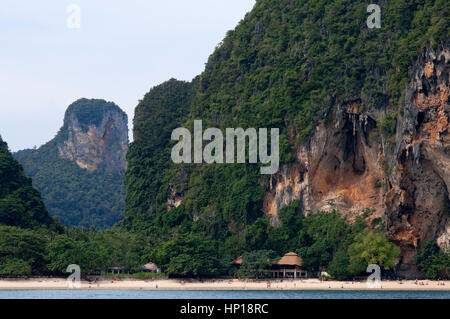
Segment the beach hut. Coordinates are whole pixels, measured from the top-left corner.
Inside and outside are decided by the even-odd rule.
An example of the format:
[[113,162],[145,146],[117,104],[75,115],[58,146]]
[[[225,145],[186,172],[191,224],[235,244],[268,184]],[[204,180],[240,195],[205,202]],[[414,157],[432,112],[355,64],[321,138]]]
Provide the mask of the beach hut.
[[242,256],[239,256],[239,257],[231,262],[229,263],[232,265],[236,265],[240,266],[241,265],[243,261]]
[[273,264],[271,269],[270,274],[272,278],[307,278],[307,271],[302,267],[303,261],[297,254],[293,252],[289,252],[282,257],[278,262]]
[[148,272],[159,273],[160,271],[160,270],[156,264],[152,262],[150,262],[141,267],[143,272]]

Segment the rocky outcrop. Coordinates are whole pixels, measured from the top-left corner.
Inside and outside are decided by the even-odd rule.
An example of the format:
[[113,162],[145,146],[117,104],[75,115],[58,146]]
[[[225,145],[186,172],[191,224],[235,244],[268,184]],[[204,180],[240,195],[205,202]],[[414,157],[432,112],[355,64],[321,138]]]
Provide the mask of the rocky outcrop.
[[102,229],[109,228],[122,219],[125,205],[125,195],[124,174],[127,166],[125,157],[128,145],[127,115],[114,103],[96,99],[80,99],[70,105],[66,111],[63,125],[56,136],[51,140],[37,149],[21,151],[15,154],[16,159],[22,164],[25,173],[33,179],[33,183],[42,194],[42,198],[51,216],[56,217],[61,223],[72,226]]
[[175,208],[181,205],[183,197],[183,195],[178,192],[173,186],[169,186],[167,197],[167,210],[169,210],[173,208]]
[[398,122],[397,133],[397,146],[395,164],[389,176],[389,188],[386,195],[385,230],[400,247],[402,251],[401,271],[414,276],[413,258],[417,247],[423,240],[436,240],[442,248],[449,248],[449,221],[448,206],[450,179],[450,167],[449,96],[450,90],[449,86],[450,54],[448,48],[435,51],[426,48],[415,67],[412,82],[406,93],[406,101],[403,120]]
[[[127,115],[115,104],[100,100],[90,100],[102,104],[102,108],[89,109],[89,103],[83,103],[86,105],[85,110],[79,108],[73,109],[69,108],[66,114],[64,122],[65,124],[63,129],[65,137],[58,144],[59,155],[63,158],[76,162],[79,167],[92,171],[102,164],[107,168],[115,171],[124,172],[126,169],[126,154],[128,147],[128,130]],[[97,118],[97,121],[86,121],[79,113],[85,114],[90,112],[97,113],[89,115],[88,119]],[[84,99],[74,103],[82,104]]]
[[290,204],[294,200],[300,200],[302,210],[306,213],[310,211],[328,211],[334,209],[348,213],[352,216],[362,213],[364,209],[369,208],[377,210],[372,218],[378,217],[382,214],[383,203],[382,184],[383,174],[379,161],[382,154],[382,149],[379,144],[369,142],[369,134],[376,127],[376,123],[371,117],[353,112],[347,107],[343,107],[335,114],[336,120],[334,125],[327,125],[323,123],[316,127],[315,133],[310,140],[299,148],[296,162],[282,167],[278,173],[270,178],[266,186],[267,191],[264,201],[264,210],[271,218],[274,225],[278,224],[277,213],[281,207]]
[[[442,231],[437,240],[437,243],[439,247],[445,251],[449,251],[450,249],[450,223],[448,222],[447,221],[445,229]],[[448,214],[448,210],[446,213]]]
[[417,247],[425,240],[435,240],[442,249],[450,248],[449,185],[450,181],[449,88],[450,53],[448,48],[441,48],[436,51],[426,49],[415,66],[411,84],[406,93],[403,116],[397,120],[397,134],[392,151],[386,150],[384,137],[379,135],[377,124],[377,114],[359,114],[358,109],[358,99],[341,105],[335,113],[330,124],[319,124],[310,140],[299,147],[295,162],[282,166],[277,174],[270,177],[265,184],[266,192],[264,199],[263,210],[271,219],[273,225],[279,225],[278,213],[282,206],[291,204],[295,200],[299,200],[301,211],[306,214],[310,211],[329,210],[336,209],[351,219],[368,208],[375,211],[369,218],[382,218],[386,234],[401,248],[402,258],[398,269],[400,274],[411,277],[417,275],[413,262]]

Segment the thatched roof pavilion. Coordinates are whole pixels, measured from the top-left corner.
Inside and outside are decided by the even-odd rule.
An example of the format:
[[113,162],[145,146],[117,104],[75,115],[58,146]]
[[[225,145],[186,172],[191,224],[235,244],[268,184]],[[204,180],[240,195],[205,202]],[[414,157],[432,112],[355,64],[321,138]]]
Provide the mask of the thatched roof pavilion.
[[148,263],[143,266],[142,265],[142,270],[150,272],[159,272],[159,268],[158,267],[155,263],[150,262]]
[[273,264],[272,269],[270,272],[272,278],[298,278],[307,277],[307,271],[302,268],[303,262],[302,258],[300,258],[297,254],[293,252],[289,252],[282,257],[278,262]]
[[286,254],[278,261],[277,265],[284,265],[297,266],[302,267],[303,263],[302,258],[300,258],[297,254],[293,252],[290,252]]
[[[271,277],[276,278],[307,278],[307,271],[302,268],[303,264],[303,259],[293,252],[289,252],[282,257],[278,262],[273,262],[270,272]],[[242,256],[240,256],[233,261],[229,264],[240,267],[243,262]]]

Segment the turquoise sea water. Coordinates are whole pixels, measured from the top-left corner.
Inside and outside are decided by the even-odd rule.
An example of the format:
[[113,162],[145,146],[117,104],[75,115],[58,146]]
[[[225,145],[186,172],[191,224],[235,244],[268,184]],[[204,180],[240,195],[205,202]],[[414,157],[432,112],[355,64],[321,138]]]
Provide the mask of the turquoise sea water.
[[158,290],[55,290],[0,290],[0,299],[450,299],[450,291],[338,291],[340,290],[326,291],[321,290],[313,291],[281,291],[277,290],[251,291],[230,290],[224,291],[206,291],[202,290],[190,291]]

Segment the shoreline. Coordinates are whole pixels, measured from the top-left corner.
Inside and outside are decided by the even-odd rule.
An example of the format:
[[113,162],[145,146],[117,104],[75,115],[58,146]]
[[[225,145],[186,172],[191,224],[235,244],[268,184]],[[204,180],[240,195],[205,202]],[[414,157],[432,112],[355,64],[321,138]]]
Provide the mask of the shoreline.
[[414,280],[393,281],[389,280],[381,281],[381,288],[372,288],[364,281],[321,281],[317,279],[289,280],[280,281],[276,280],[248,281],[235,279],[231,280],[187,281],[175,279],[147,280],[100,280],[96,282],[81,281],[81,288],[69,288],[68,284],[65,278],[37,278],[35,279],[0,279],[0,290],[268,290],[283,290],[287,291],[294,290],[334,290],[350,291],[354,290],[409,291],[450,291],[450,280],[443,281],[421,280],[416,285]]

